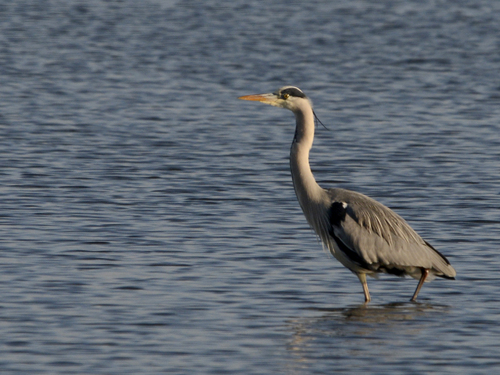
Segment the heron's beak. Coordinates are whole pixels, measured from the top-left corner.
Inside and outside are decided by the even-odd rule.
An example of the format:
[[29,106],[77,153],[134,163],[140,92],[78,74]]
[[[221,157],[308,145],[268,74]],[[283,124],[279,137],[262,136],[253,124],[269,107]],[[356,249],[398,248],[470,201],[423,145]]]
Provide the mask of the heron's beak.
[[277,101],[277,96],[274,94],[270,93],[268,94],[264,94],[252,95],[242,96],[237,99],[239,99],[243,100],[256,101],[262,102],[266,104],[271,104],[271,105]]

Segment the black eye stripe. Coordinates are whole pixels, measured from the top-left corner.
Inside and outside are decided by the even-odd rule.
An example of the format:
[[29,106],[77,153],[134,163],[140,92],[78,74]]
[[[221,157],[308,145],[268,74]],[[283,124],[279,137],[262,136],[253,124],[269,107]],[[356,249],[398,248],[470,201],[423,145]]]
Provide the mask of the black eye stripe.
[[286,88],[288,89],[284,89],[281,93],[281,97],[282,96],[285,94],[296,97],[305,98],[306,96],[303,92],[296,88]]

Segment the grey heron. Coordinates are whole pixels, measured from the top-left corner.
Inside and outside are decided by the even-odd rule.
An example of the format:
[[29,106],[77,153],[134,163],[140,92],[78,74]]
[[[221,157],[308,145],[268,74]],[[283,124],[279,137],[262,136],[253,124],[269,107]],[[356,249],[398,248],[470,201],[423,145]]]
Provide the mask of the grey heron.
[[362,285],[366,303],[371,300],[365,276],[375,276],[379,273],[386,273],[398,276],[410,276],[420,281],[410,301],[415,301],[423,283],[437,277],[455,279],[456,272],[444,255],[439,252],[417,234],[405,220],[386,206],[363,194],[339,188],[323,189],[317,183],[309,166],[309,153],[313,143],[315,127],[315,114],[310,100],[298,87],[286,86],[273,93],[243,96],[238,98],[244,100],[257,101],[274,106],[291,110],[296,117],[296,127],[290,153],[290,165],[294,188],[298,201],[309,224],[320,238],[323,245],[338,261],[358,277]]

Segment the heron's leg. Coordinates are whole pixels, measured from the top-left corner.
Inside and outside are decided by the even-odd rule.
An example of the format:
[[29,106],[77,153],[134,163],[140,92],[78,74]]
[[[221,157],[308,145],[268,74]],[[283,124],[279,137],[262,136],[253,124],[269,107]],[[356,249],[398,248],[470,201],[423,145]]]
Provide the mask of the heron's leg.
[[416,301],[417,296],[419,292],[429,273],[429,269],[422,268],[422,275],[416,289],[412,298],[411,297],[411,301]]
[[368,288],[366,278],[366,274],[364,273],[357,273],[357,275],[362,285],[364,293],[365,299],[365,303],[370,302],[371,300],[370,294]]

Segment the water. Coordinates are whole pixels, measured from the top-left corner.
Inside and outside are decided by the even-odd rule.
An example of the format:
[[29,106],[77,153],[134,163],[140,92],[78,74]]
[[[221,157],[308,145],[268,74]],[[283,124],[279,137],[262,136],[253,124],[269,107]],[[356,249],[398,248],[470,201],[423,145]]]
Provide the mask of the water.
[[[432,373],[447,374],[494,373],[500,366],[500,287],[498,250],[500,243],[500,128],[500,3],[493,1],[322,1],[309,3],[290,1],[257,2],[241,1],[33,1],[0,3],[0,369],[3,374],[123,374],[194,373],[213,374]],[[319,127],[311,161],[319,184],[360,190],[395,209],[427,240],[449,257],[457,272],[457,281],[439,280],[425,285],[416,304],[408,302],[417,282],[389,277],[369,281],[373,302],[365,308],[360,284],[355,277],[322,251],[296,203],[288,168],[288,148],[293,135],[293,115],[285,111],[235,99],[241,95],[272,91],[285,84],[298,85],[313,99],[318,116],[331,132]]]

